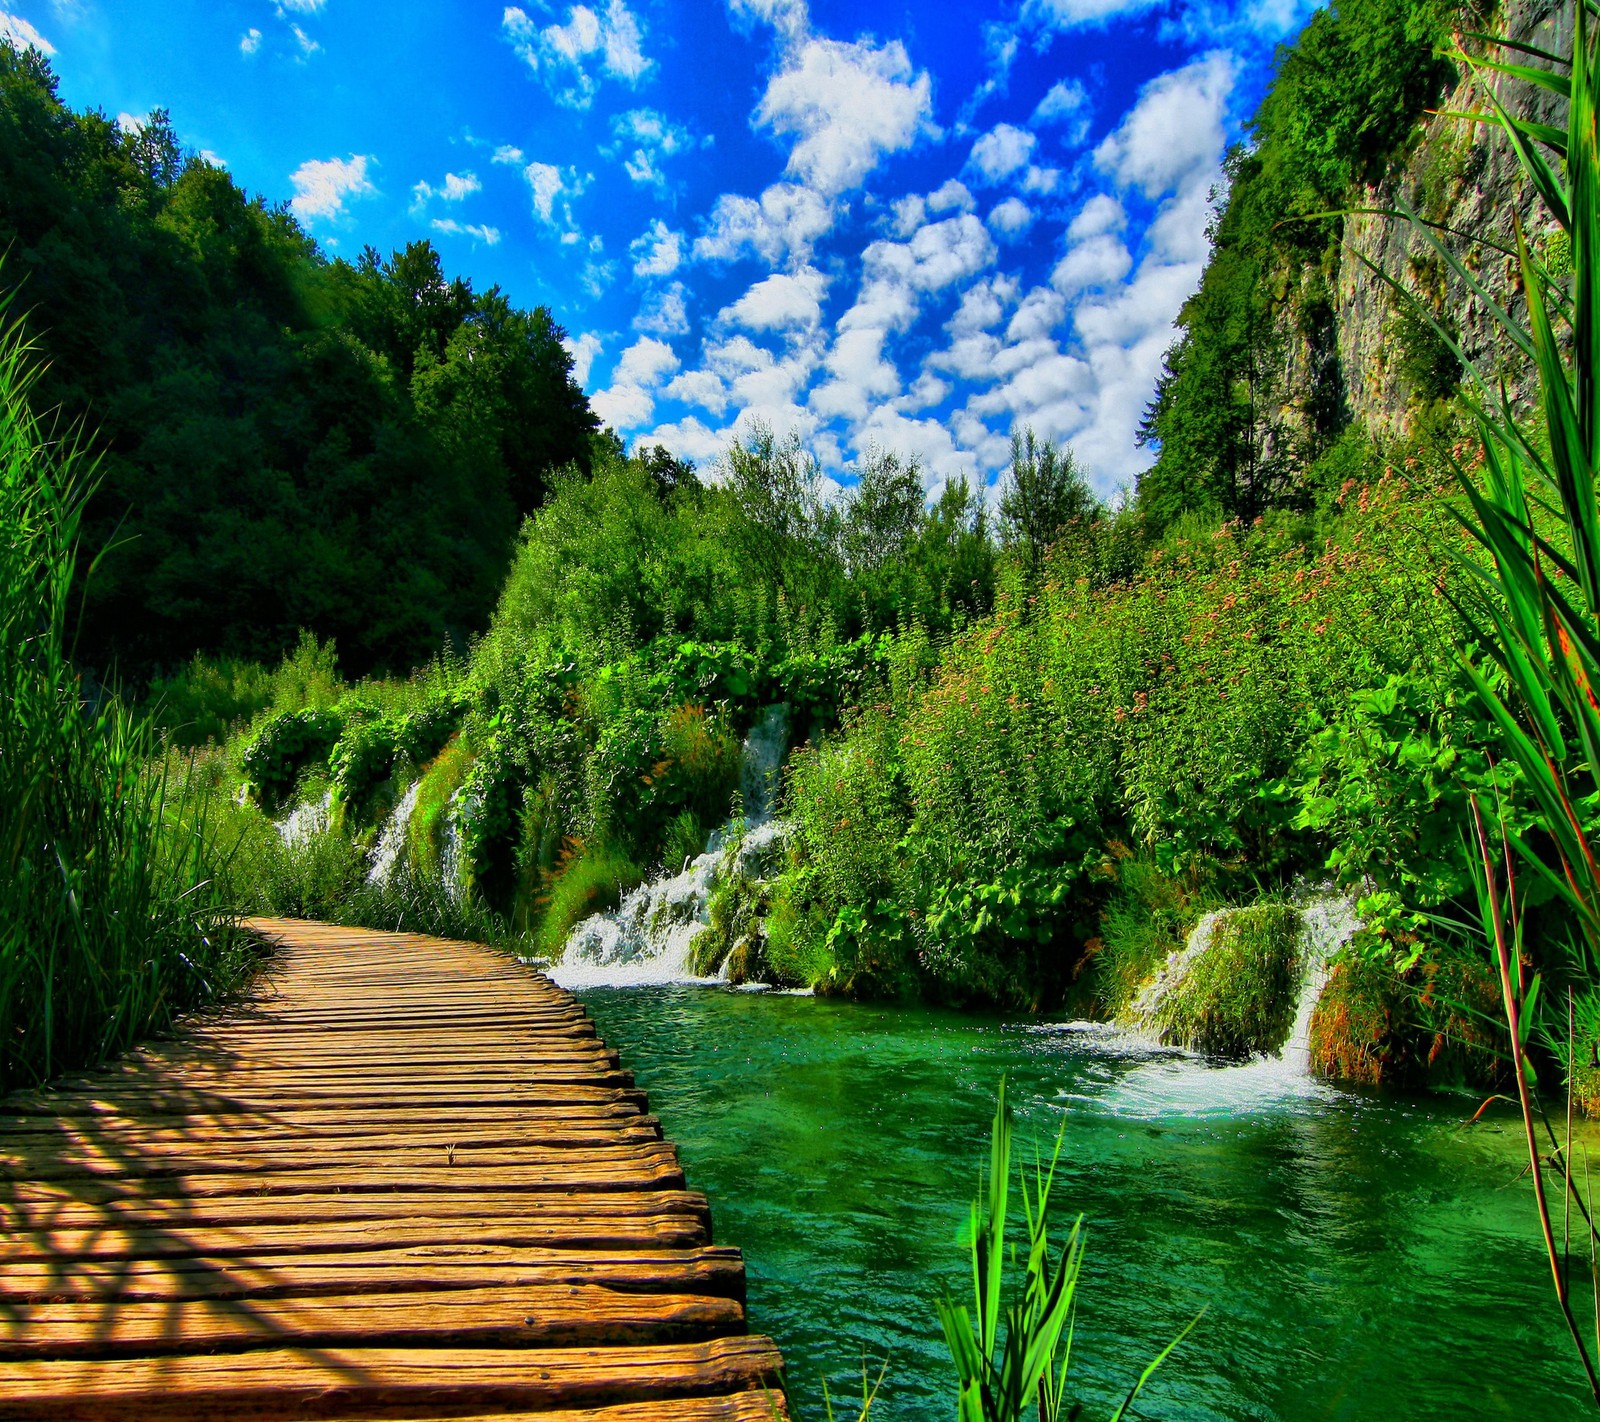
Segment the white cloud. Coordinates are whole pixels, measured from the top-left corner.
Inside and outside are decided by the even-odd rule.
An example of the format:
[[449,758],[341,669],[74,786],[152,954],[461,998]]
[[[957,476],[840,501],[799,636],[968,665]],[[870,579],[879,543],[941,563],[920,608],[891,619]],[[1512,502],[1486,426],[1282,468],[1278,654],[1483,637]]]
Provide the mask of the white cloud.
[[200,150],[198,155],[201,160],[210,166],[218,168],[226,169],[228,164],[226,160],[208,148]]
[[[585,292],[592,298],[598,299],[607,290],[615,279],[616,262],[598,262],[592,260],[586,263],[580,277],[580,284]],[[564,234],[562,239],[564,243],[577,238],[577,233]]]
[[437,188],[423,179],[413,186],[413,209],[420,209],[431,199],[436,197],[445,202],[460,202],[470,195],[481,191],[481,183],[474,173],[459,174],[447,172],[441,184]]
[[1067,122],[1080,116],[1089,107],[1089,97],[1084,85],[1075,79],[1057,81],[1034,109],[1031,122],[1038,125]]
[[669,229],[660,218],[653,220],[648,230],[630,244],[629,253],[635,258],[633,269],[636,276],[646,277],[671,275],[681,263],[683,234]]
[[718,415],[726,410],[729,400],[729,392],[723,379],[713,371],[703,369],[681,373],[666,386],[664,394],[685,404],[698,406]]
[[0,10],[0,41],[8,41],[16,48],[24,50],[31,47],[47,57],[56,54],[55,47],[28,21],[20,16]]
[[512,5],[503,11],[502,32],[520,58],[543,79],[558,103],[577,108],[588,108],[598,91],[601,73],[635,87],[653,64],[642,52],[643,28],[623,0],[609,0],[602,14],[584,4],[569,7],[566,23],[541,27],[520,8]]
[[321,49],[320,43],[315,40],[299,24],[291,24],[290,28],[301,50],[302,57],[307,57]]
[[276,0],[281,9],[303,14],[313,15],[321,12],[324,7],[325,0]]
[[307,160],[289,176],[296,193],[290,205],[295,216],[305,223],[317,218],[336,219],[342,212],[347,200],[375,193],[376,189],[367,176],[368,155],[352,154],[348,159]]
[[783,37],[792,39],[806,32],[810,23],[806,0],[727,0],[730,17],[737,23],[747,24],[755,20],[770,25]]
[[926,195],[908,194],[894,202],[892,229],[899,238],[908,237],[925,224],[928,214],[954,210],[965,212],[972,211],[975,205],[972,195],[966,186],[956,179],[949,179],[938,189]]
[[792,274],[774,274],[755,284],[739,299],[722,310],[718,320],[754,331],[790,331],[815,329],[821,320],[821,301],[829,280],[814,267],[807,266]]
[[463,235],[472,237],[476,241],[491,247],[498,244],[502,235],[498,228],[484,224],[463,224],[453,219],[432,219],[431,226],[434,231],[447,235]]
[[496,147],[493,153],[491,161],[496,164],[513,165],[522,165],[525,156],[522,150],[514,145],[502,144]]
[[659,444],[664,446],[678,457],[702,464],[714,462],[723,455],[732,439],[731,431],[722,430],[713,431],[696,417],[690,416],[680,421],[658,426],[652,431],[639,436],[635,442],[635,448]]
[[646,337],[634,343],[621,356],[613,373],[611,385],[591,397],[591,406],[603,422],[618,430],[633,429],[651,418],[654,408],[654,390],[679,368],[679,359],[668,344],[657,339]]
[[1021,199],[1014,196],[1006,199],[995,207],[990,213],[987,220],[990,227],[1007,238],[1016,238],[1030,226],[1034,219],[1034,213]]
[[600,353],[602,346],[600,340],[591,333],[586,333],[575,339],[569,336],[564,338],[562,343],[572,359],[572,378],[581,387],[586,384],[594,358]]
[[647,296],[633,322],[634,330],[664,336],[686,334],[690,329],[685,302],[686,288],[682,282],[673,282],[667,287]]
[[1236,72],[1232,55],[1214,50],[1182,68],[1162,75],[1145,85],[1136,104],[1117,127],[1094,151],[1094,163],[1124,187],[1136,187],[1152,199],[1176,190],[1201,169],[1214,169],[1225,147],[1226,108]]
[[1117,16],[1136,14],[1156,7],[1162,0],[1027,0],[1024,9],[1025,18],[1045,28],[1072,28],[1080,26],[1102,24]]
[[125,111],[118,114],[116,120],[116,127],[125,134],[136,135],[143,131],[146,125],[146,119]]
[[801,264],[809,259],[814,242],[830,229],[836,217],[834,205],[809,188],[788,183],[776,183],[764,190],[759,200],[733,194],[719,196],[703,234],[696,240],[693,251],[697,259],[732,260],[749,252],[761,257],[772,267],[787,259]]
[[1126,215],[1121,203],[1114,197],[1108,194],[1098,194],[1086,202],[1067,229],[1068,241],[1078,242],[1103,233],[1121,231],[1126,225]]
[[880,48],[865,40],[850,43],[814,37],[787,50],[781,70],[772,77],[754,118],[780,136],[796,138],[785,170],[827,197],[858,186],[884,155],[910,148],[920,135],[936,136],[939,131],[931,120],[931,80],[926,71],[915,75],[907,50],[898,40]]
[[672,123],[658,112],[648,109],[635,109],[612,117],[612,131],[617,141],[616,149],[609,152],[632,149],[623,155],[624,168],[634,182],[665,189],[666,179],[661,166],[662,160],[674,156],[693,145],[687,129]]
[[1037,143],[1036,137],[1030,132],[1008,123],[1001,123],[983,135],[973,144],[968,167],[987,183],[994,184],[1002,181],[1027,164]]
[[535,160],[525,165],[523,175],[532,195],[534,213],[542,223],[560,232],[562,243],[571,244],[582,240],[571,210],[571,201],[583,192],[590,180],[590,175],[581,176],[571,167],[565,168]]
[[613,375],[613,384],[632,384],[653,387],[679,369],[680,361],[670,345],[658,339],[644,337],[624,351]]
[[252,27],[246,31],[239,41],[239,48],[242,54],[249,55],[256,53],[261,44],[263,36],[260,29]]

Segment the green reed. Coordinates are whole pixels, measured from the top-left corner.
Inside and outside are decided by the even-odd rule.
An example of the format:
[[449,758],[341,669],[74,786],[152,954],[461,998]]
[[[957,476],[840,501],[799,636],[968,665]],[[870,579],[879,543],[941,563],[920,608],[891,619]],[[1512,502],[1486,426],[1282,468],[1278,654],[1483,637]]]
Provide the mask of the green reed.
[[224,906],[212,869],[217,859],[214,829],[201,799],[169,792],[168,778],[154,770],[152,733],[112,694],[87,686],[72,658],[68,631],[79,575],[78,532],[95,471],[74,431],[59,436],[36,418],[29,401],[39,367],[7,301],[0,301],[0,1090],[43,1080],[121,1050],[166,1022],[174,1012],[225,995],[246,973],[253,952]]

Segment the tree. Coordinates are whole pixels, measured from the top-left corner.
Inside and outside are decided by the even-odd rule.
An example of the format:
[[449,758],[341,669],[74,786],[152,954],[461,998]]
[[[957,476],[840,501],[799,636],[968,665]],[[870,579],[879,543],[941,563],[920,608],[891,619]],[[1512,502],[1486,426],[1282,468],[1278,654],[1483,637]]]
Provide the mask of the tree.
[[1000,502],[999,519],[1003,541],[1009,547],[1019,547],[1031,574],[1037,574],[1049,547],[1075,524],[1088,525],[1100,511],[1100,504],[1089,485],[1070,447],[1059,449],[1051,440],[1038,441],[1031,427],[1012,434],[1010,482]]

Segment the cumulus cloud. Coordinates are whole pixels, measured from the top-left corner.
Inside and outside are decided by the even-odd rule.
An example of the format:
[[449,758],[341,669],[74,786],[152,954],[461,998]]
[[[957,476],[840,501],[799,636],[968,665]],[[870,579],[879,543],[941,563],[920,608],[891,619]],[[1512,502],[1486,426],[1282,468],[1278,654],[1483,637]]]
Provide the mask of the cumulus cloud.
[[374,194],[377,190],[367,176],[368,155],[354,154],[345,159],[309,160],[298,167],[289,177],[296,194],[289,204],[295,216],[305,223],[320,218],[335,219],[340,216],[348,200]]
[[1037,144],[1035,134],[1008,123],[1000,123],[973,143],[968,168],[982,181],[992,185],[1000,182],[1026,166]]
[[926,71],[915,73],[905,46],[897,40],[880,47],[867,40],[844,42],[815,36],[787,50],[782,68],[770,80],[754,119],[781,137],[793,139],[786,170],[817,192],[829,197],[858,186],[886,154],[909,149],[920,136],[936,136],[939,131],[931,118],[931,80]]
[[491,161],[496,164],[509,165],[522,165],[525,155],[521,149],[513,145],[501,144],[494,149]]
[[535,160],[525,165],[522,171],[531,193],[534,213],[542,223],[560,232],[562,243],[575,243],[582,238],[573,217],[570,203],[588,186],[589,175],[580,176],[572,167],[565,168]]
[[686,289],[682,281],[675,281],[665,288],[651,293],[647,296],[633,322],[634,329],[641,332],[664,336],[687,334],[690,328],[687,314]]
[[635,258],[633,268],[635,275],[642,277],[665,276],[674,272],[681,263],[683,235],[668,228],[662,220],[655,218],[645,233],[630,244],[630,255]]
[[737,25],[748,26],[753,20],[772,26],[780,36],[792,39],[804,33],[810,24],[806,0],[729,0],[728,7],[730,17]]
[[242,54],[249,55],[256,53],[260,46],[263,38],[262,32],[259,28],[251,27],[244,33],[239,42],[239,48]]
[[956,179],[949,179],[936,191],[925,195],[907,194],[893,203],[891,227],[897,237],[908,237],[926,223],[929,214],[953,210],[965,212],[972,211],[975,206],[975,201],[966,186]]
[[643,31],[639,21],[623,0],[610,0],[602,13],[581,3],[568,9],[566,23],[540,26],[520,7],[508,6],[502,15],[502,32],[516,54],[542,78],[557,102],[573,108],[588,108],[598,91],[602,74],[636,87],[653,63],[642,52]]
[[991,229],[1009,239],[1018,238],[1034,221],[1034,213],[1021,199],[1014,196],[1004,200],[990,211],[987,221]]
[[1163,0],[1028,0],[1023,9],[1025,18],[1039,27],[1066,29],[1090,25],[1103,25],[1112,18],[1137,14],[1156,7]]
[[772,275],[758,282],[736,301],[723,309],[719,316],[720,321],[758,332],[775,331],[792,332],[815,329],[821,321],[821,299],[827,288],[827,278],[814,267],[807,266],[794,273]]
[[485,224],[462,224],[454,219],[440,218],[431,220],[431,228],[436,232],[447,235],[466,235],[487,246],[493,246],[499,243],[502,235],[498,228]]
[[20,16],[0,10],[0,40],[8,41],[16,48],[25,50],[30,47],[47,56],[53,56],[56,52],[54,47],[30,22]]
[[1092,106],[1087,90],[1076,78],[1055,83],[1035,108],[1030,120],[1035,127],[1058,126],[1062,129],[1062,140],[1070,149],[1083,143],[1088,134],[1093,114]]
[[1134,108],[1094,151],[1094,162],[1121,186],[1139,188],[1147,197],[1157,198],[1177,189],[1198,170],[1214,168],[1224,148],[1226,111],[1235,75],[1234,57],[1223,51],[1212,51],[1180,69],[1166,73],[1145,85]]
[[647,434],[642,434],[635,443],[635,447],[660,444],[680,458],[699,464],[712,463],[721,457],[733,438],[728,431],[711,429],[697,417],[690,416],[682,420],[658,426]]
[[467,197],[481,190],[481,183],[474,173],[458,174],[447,172],[439,185],[435,186],[423,179],[413,186],[413,211],[425,206],[430,199],[436,198],[449,203],[461,202]]
[[634,182],[664,189],[667,183],[661,162],[676,155],[692,145],[687,129],[672,123],[660,113],[650,109],[634,109],[613,117],[611,125],[616,144],[608,153],[621,153],[625,170]]
[[718,198],[702,235],[696,239],[693,250],[696,258],[725,261],[752,253],[774,266],[787,259],[801,264],[809,259],[814,243],[832,227],[836,212],[834,205],[812,189],[789,183],[776,183],[766,188],[758,199],[728,193]]
[[591,396],[590,403],[602,422],[620,431],[634,429],[650,419],[654,409],[654,392],[664,380],[679,368],[679,359],[666,342],[645,336],[625,350],[613,372],[611,386]]
[[581,387],[587,383],[593,361],[603,348],[599,338],[591,333],[585,333],[575,339],[569,336],[564,338],[562,343],[572,360],[572,378]]

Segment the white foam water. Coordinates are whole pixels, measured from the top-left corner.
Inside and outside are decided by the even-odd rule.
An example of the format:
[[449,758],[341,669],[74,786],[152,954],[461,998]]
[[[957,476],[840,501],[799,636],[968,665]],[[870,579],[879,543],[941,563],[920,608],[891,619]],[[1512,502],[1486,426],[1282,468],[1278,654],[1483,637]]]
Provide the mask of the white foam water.
[[[550,977],[568,989],[602,986],[633,986],[722,980],[694,975],[690,962],[693,941],[709,923],[709,905],[728,840],[737,827],[732,818],[709,837],[705,851],[687,862],[677,873],[658,877],[629,892],[615,911],[588,916],[572,930],[560,960],[547,970]],[[740,785],[746,825],[728,871],[749,877],[762,873],[787,827],[773,818],[779,769],[787,743],[787,711],[782,705],[766,708],[744,741]]]
[[292,849],[303,843],[314,835],[322,833],[328,828],[331,816],[332,794],[330,789],[320,801],[306,801],[296,806],[280,820],[274,822],[283,843]]
[[372,853],[367,879],[370,884],[381,886],[387,884],[394,872],[405,846],[411,816],[417,802],[421,786],[420,779],[409,787],[387,819]]
[[1130,1014],[1135,1025],[1120,1029],[1132,1052],[1150,1052],[1150,1060],[1117,1082],[1110,1105],[1119,1113],[1146,1118],[1177,1111],[1191,1116],[1231,1115],[1289,1097],[1316,1098],[1335,1095],[1334,1089],[1310,1075],[1310,1025],[1318,1001],[1327,984],[1334,955],[1362,925],[1350,898],[1326,892],[1311,893],[1300,904],[1300,975],[1293,1023],[1280,1050],[1239,1063],[1219,1065],[1177,1047],[1164,1047],[1152,1033],[1136,1024],[1149,1023],[1151,1013],[1181,981],[1209,948],[1218,913],[1207,914],[1195,926],[1183,948],[1174,953],[1152,983],[1136,999]]

